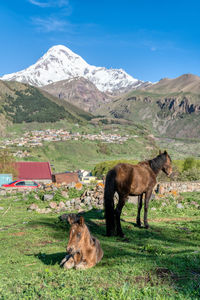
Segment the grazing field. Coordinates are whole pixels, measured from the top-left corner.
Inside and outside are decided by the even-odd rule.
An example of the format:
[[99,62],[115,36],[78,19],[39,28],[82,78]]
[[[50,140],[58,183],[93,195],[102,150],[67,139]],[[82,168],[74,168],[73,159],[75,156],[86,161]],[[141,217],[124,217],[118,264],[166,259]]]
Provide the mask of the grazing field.
[[[200,193],[187,193],[176,196],[169,195],[150,200],[149,221],[151,228],[148,230],[135,228],[136,206],[127,202],[122,214],[122,222],[125,238],[112,237],[112,238],[105,237],[105,223],[102,210],[93,209],[83,214],[92,233],[100,240],[104,253],[102,261],[95,267],[85,271],[71,270],[67,271],[60,268],[59,263],[64,256],[67,243],[69,226],[58,220],[60,214],[52,213],[45,215],[27,211],[32,198],[27,196],[23,199],[20,195],[0,197],[0,203],[0,299],[125,299],[200,299]],[[48,204],[41,201],[40,207]]]

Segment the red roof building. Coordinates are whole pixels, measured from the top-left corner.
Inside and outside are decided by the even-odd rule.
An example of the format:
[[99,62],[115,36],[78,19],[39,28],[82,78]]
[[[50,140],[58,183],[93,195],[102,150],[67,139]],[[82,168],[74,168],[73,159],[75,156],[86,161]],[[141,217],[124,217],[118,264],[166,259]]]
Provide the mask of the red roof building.
[[18,174],[17,179],[19,180],[23,179],[24,180],[32,180],[46,182],[51,182],[52,180],[52,175],[50,166],[49,162],[16,162],[16,166]]

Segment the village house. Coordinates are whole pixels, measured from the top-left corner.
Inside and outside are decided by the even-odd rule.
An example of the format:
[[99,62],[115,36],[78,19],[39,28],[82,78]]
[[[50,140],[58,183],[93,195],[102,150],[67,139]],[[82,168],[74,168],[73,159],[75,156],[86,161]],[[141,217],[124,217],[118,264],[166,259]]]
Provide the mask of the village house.
[[78,173],[76,172],[67,172],[63,173],[57,173],[52,175],[52,178],[53,182],[60,184],[70,184],[74,183],[75,184],[79,182]]
[[51,183],[52,181],[52,177],[51,168],[49,162],[16,162],[17,176],[17,180],[32,180],[41,183]]

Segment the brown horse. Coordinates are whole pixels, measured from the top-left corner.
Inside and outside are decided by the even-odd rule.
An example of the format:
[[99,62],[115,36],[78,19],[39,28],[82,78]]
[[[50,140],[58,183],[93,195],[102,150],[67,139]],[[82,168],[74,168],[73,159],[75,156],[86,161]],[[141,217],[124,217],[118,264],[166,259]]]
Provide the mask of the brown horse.
[[100,245],[99,240],[92,236],[89,231],[88,227],[86,225],[82,216],[78,216],[74,214],[70,214],[68,217],[68,221],[71,226],[70,230],[70,234],[69,241],[67,247],[67,254],[65,258],[61,261],[60,265],[67,269],[75,268],[76,269],[85,269],[90,268],[94,266],[102,259],[103,255],[103,251]]
[[[104,203],[106,223],[106,231],[108,236],[115,234],[115,224],[117,230],[116,234],[123,237],[123,233],[121,228],[120,219],[121,212],[126,200],[129,195],[138,196],[138,210],[136,224],[141,227],[140,214],[142,206],[142,202],[143,194],[145,194],[144,213],[144,224],[145,228],[149,227],[147,219],[148,208],[148,204],[154,187],[156,183],[156,177],[161,169],[168,177],[172,172],[171,159],[166,151],[163,153],[159,152],[158,156],[151,160],[141,162],[136,165],[133,165],[125,163],[121,163],[117,165],[107,173],[105,186],[104,197]],[[114,201],[113,197],[115,192],[117,192],[119,196],[119,200],[115,210],[114,208]]]

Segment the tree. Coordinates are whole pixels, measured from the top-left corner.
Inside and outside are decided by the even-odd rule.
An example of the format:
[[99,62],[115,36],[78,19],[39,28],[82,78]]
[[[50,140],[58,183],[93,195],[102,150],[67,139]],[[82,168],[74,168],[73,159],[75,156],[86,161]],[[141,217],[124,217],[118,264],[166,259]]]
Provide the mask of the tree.
[[10,173],[14,176],[12,177],[17,177],[18,173],[15,162],[15,159],[11,152],[7,149],[1,149],[0,152],[0,173],[5,174]]

